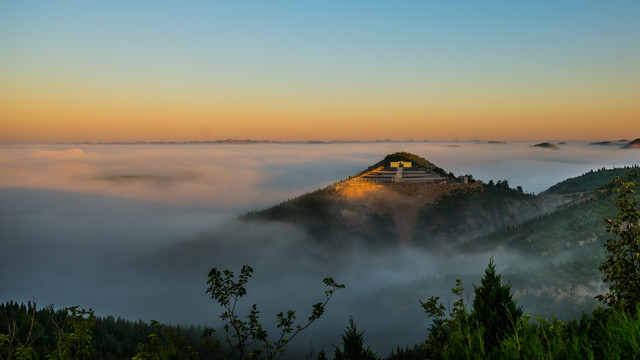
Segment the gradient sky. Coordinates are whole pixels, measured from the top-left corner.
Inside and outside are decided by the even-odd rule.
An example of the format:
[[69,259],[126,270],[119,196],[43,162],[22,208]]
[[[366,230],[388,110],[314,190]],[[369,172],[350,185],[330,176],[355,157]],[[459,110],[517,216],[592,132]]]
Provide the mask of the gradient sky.
[[632,1],[278,1],[202,1],[180,2],[140,1],[0,1],[0,142],[119,141],[179,141],[239,138],[286,140],[378,139],[601,140],[640,137],[640,1]]

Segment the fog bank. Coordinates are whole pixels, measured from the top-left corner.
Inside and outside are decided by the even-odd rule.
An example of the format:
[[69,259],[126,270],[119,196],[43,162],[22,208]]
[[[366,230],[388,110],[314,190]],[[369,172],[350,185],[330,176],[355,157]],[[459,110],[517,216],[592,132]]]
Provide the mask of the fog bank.
[[[294,307],[306,319],[311,304],[321,300],[324,289],[320,280],[328,275],[347,285],[329,304],[326,314],[299,343],[304,348],[312,338],[317,349],[337,342],[351,314],[376,350],[384,354],[397,345],[410,345],[426,337],[428,321],[417,303],[435,294],[447,299],[455,276],[477,279],[493,254],[501,272],[532,265],[529,260],[504,253],[445,258],[409,246],[380,251],[360,245],[331,250],[308,239],[302,230],[286,223],[237,223],[235,216],[251,210],[258,210],[354,175],[392,152],[403,151],[414,153],[457,175],[472,174],[477,180],[507,179],[512,187],[521,186],[528,192],[539,193],[557,182],[597,168],[637,164],[640,151],[593,147],[574,142],[556,151],[529,147],[534,143],[489,144],[468,142],[406,143],[202,145],[0,145],[0,301],[26,301],[36,297],[40,305],[93,307],[97,314],[159,320],[175,323],[216,323],[217,306],[204,294],[207,272],[211,267],[228,268],[238,272],[242,264],[254,266],[255,276],[249,284],[248,303],[257,302],[266,320],[282,310]],[[474,291],[470,282],[466,284],[469,295]]]

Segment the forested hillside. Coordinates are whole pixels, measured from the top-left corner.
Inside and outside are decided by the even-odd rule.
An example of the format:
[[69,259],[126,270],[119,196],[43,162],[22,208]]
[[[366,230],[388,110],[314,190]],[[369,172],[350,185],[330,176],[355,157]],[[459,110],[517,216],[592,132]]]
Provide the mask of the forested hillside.
[[621,168],[616,168],[608,169],[604,168],[596,170],[592,170],[579,176],[567,179],[552,186],[540,195],[570,195],[579,196],[582,194],[587,193],[599,188],[612,181],[616,176],[620,176],[628,172],[631,169],[628,167]]
[[550,201],[509,187],[508,182],[504,180],[496,183],[492,181],[472,191],[459,192],[444,196],[434,204],[423,207],[418,214],[418,221],[414,233],[414,243],[428,247],[452,247],[463,241],[506,227],[514,226],[532,217],[548,211],[558,205],[556,201]]
[[366,173],[392,161],[412,162],[416,166],[428,168],[446,177],[447,181],[439,183],[389,184],[362,183],[355,180],[348,180],[289,200],[265,210],[248,213],[240,218],[244,221],[272,221],[292,224],[302,227],[307,235],[321,243],[333,246],[357,243],[391,246],[409,242],[433,251],[449,248],[459,243],[503,228],[515,226],[531,218],[553,210],[573,198],[566,196],[538,196],[524,193],[521,188],[511,188],[507,180],[491,181],[485,184],[475,181],[471,175],[467,175],[468,183],[456,182],[454,176],[421,157],[407,153],[396,153],[387,156],[361,173]]
[[500,247],[523,254],[547,257],[566,256],[578,257],[594,255],[599,256],[603,250],[602,245],[607,236],[605,219],[613,218],[616,214],[616,201],[617,193],[614,183],[610,180],[602,182],[609,175],[619,176],[626,181],[638,183],[640,179],[640,169],[636,168],[603,170],[588,173],[576,178],[569,179],[550,188],[545,194],[569,194],[582,193],[580,197],[550,213],[534,217],[518,226],[508,226],[489,234],[461,244],[459,250],[465,252],[481,252],[490,251]]
[[[327,187],[287,201],[262,211],[253,212],[240,217],[241,221],[273,221],[293,224],[304,229],[307,235],[319,243],[331,246],[340,246],[358,243],[370,245],[394,246],[397,238],[393,221],[389,213],[380,214],[369,209],[358,209],[339,194],[335,187]],[[351,226],[343,220],[343,214],[347,211],[358,211],[360,221],[357,227]]]

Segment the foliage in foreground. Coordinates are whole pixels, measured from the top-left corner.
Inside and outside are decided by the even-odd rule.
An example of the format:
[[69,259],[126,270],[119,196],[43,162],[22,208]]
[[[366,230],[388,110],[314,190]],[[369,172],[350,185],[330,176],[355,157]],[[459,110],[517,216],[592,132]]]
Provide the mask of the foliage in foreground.
[[327,288],[324,300],[313,305],[311,314],[304,323],[296,323],[296,311],[290,310],[278,314],[277,336],[273,340],[260,322],[256,303],[252,306],[249,314],[244,317],[239,316],[237,308],[238,302],[246,293],[245,285],[254,270],[244,265],[237,281],[230,270],[220,271],[214,268],[209,274],[209,287],[206,292],[226,310],[221,316],[225,336],[216,338],[212,328],[206,328],[202,331],[199,342],[193,335],[196,331],[193,327],[186,331],[177,327],[169,326],[153,320],[150,325],[141,321],[136,323],[110,317],[102,319],[95,317],[93,311],[81,309],[76,306],[54,312],[52,305],[38,310],[35,303],[18,305],[12,302],[0,305],[3,316],[0,321],[0,360],[17,359],[132,359],[137,360],[168,359],[278,359],[292,339],[323,315],[326,306],[335,291],[345,286],[325,277],[323,281]]
[[278,332],[275,339],[271,339],[267,331],[260,321],[257,304],[253,304],[250,311],[245,320],[238,315],[236,310],[239,299],[246,295],[245,285],[254,271],[249,265],[244,265],[236,282],[233,272],[227,269],[222,271],[214,268],[209,272],[208,288],[206,292],[225,310],[220,317],[223,322],[224,335],[222,339],[213,337],[214,328],[206,328],[202,335],[202,343],[205,348],[215,354],[220,355],[225,359],[244,359],[247,352],[250,359],[257,359],[261,358],[270,359],[278,358],[292,339],[322,316],[329,301],[336,290],[346,287],[336,282],[331,278],[324,278],[323,283],[329,288],[325,292],[325,300],[313,305],[311,314],[305,322],[296,324],[296,315],[294,310],[289,310],[277,314],[278,324],[277,323]]
[[35,303],[29,302],[26,306],[10,302],[0,306],[4,315],[3,324],[7,332],[0,334],[0,359],[39,359],[44,358],[52,360],[75,359],[95,359],[93,331],[95,326],[96,319],[92,310],[85,310],[75,306],[56,311],[49,307],[38,311]]
[[[443,359],[623,359],[640,359],[640,318],[622,310],[598,308],[591,314],[566,323],[559,320],[526,315],[511,319],[503,325],[505,329],[493,349],[489,350],[485,338],[487,331],[483,324],[483,319],[476,321],[467,309],[462,297],[463,290],[462,283],[458,282],[453,292],[457,298],[447,316],[446,307],[436,300],[434,304],[439,316],[429,331],[427,343],[403,348],[399,348],[383,359],[394,360]],[[193,330],[176,328],[158,323],[128,322],[121,319],[84,317],[73,320],[83,324],[79,329],[88,329],[93,321],[93,334],[87,338],[90,346],[90,358],[81,354],[62,358],[79,359],[130,359],[135,355],[137,359],[213,359],[226,358],[220,354],[204,351],[199,345]],[[12,312],[18,330],[11,351],[8,341],[9,333],[0,334],[0,359],[55,359],[53,352],[58,352],[56,327],[45,320],[53,314],[57,322],[64,323],[63,317],[72,314],[64,310],[53,311],[49,306],[36,311],[31,341],[26,341],[34,308],[13,303],[1,306],[6,313]],[[332,357],[321,351],[316,359],[376,359],[380,358],[367,347],[363,332],[358,330],[354,321],[350,321],[342,337],[342,344],[335,348]],[[74,333],[73,327],[66,327],[68,335]],[[140,343],[136,350],[136,341]],[[635,311],[640,311],[640,304]]]
[[[510,316],[509,304],[503,304],[502,311],[496,308],[496,313],[490,316],[508,315],[508,321],[500,324],[502,331],[490,332],[487,325],[491,326],[489,318],[478,317],[477,312],[467,313],[462,297],[462,284],[459,280],[452,292],[458,299],[454,304],[448,318],[443,315],[446,309],[434,296],[422,304],[428,315],[434,318],[434,324],[431,328],[427,342],[423,347],[427,359],[640,359],[640,318],[618,309],[597,308],[590,316],[585,314],[580,318],[567,323],[556,319],[549,320],[541,317],[532,317],[528,314],[520,317]],[[401,359],[412,359],[408,356]],[[640,303],[636,309],[640,311]]]
[[617,203],[619,210],[617,218],[613,220],[607,218],[606,222],[611,226],[607,231],[614,236],[605,243],[608,256],[599,268],[605,275],[605,282],[609,283],[609,291],[597,298],[609,306],[624,309],[627,313],[636,314],[636,304],[640,303],[640,212],[637,208],[637,201],[631,196],[635,193],[633,183],[620,180],[616,177],[615,181],[621,184],[617,190],[620,195]]

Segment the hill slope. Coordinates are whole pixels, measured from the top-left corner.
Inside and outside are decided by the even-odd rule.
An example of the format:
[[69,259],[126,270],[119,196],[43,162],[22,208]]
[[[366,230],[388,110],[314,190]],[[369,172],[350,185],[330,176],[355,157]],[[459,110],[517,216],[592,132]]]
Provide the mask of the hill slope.
[[636,139],[623,146],[622,149],[631,149],[640,148],[640,138],[639,138],[637,139]]
[[[500,230],[465,243],[459,249],[466,252],[488,251],[499,247],[525,254],[543,256],[556,256],[570,254],[574,256],[601,254],[602,246],[607,237],[605,219],[615,217],[617,213],[616,202],[617,196],[615,186],[612,180],[611,175],[620,177],[627,181],[638,183],[640,179],[640,169],[637,167],[606,170],[602,169],[596,172],[590,172],[578,177],[566,180],[550,188],[544,193],[571,193],[577,192],[583,195],[551,213],[533,218],[516,227],[506,227]],[[611,179],[595,189],[592,188],[607,178]]]
[[[453,174],[418,156],[406,153],[396,153],[390,155],[353,178],[296,198],[262,211],[250,213],[240,218],[246,221],[274,221],[295,224],[302,227],[309,236],[321,243],[337,245],[347,242],[362,242],[367,244],[392,246],[412,243],[433,249],[452,246],[462,241],[508,226],[514,226],[533,216],[552,210],[566,199],[537,197],[510,188],[506,180],[487,184],[480,182],[456,179]],[[424,182],[376,182],[372,172],[392,172],[389,164],[396,161],[412,162],[412,169],[417,167],[438,174],[435,178],[426,176]]]
[[421,208],[418,214],[418,221],[414,233],[414,242],[423,245],[443,247],[455,245],[461,242],[505,227],[514,226],[530,218],[555,209],[563,200],[558,198],[544,198],[528,194],[509,188],[507,182],[499,181],[497,186],[491,182],[464,192],[457,192],[445,195],[434,204]]
[[567,179],[552,186],[540,195],[572,195],[576,197],[584,195],[584,193],[592,191],[608,183],[617,176],[621,176],[629,171],[629,168],[619,168],[607,169],[603,168],[596,171],[592,170],[579,176]]

